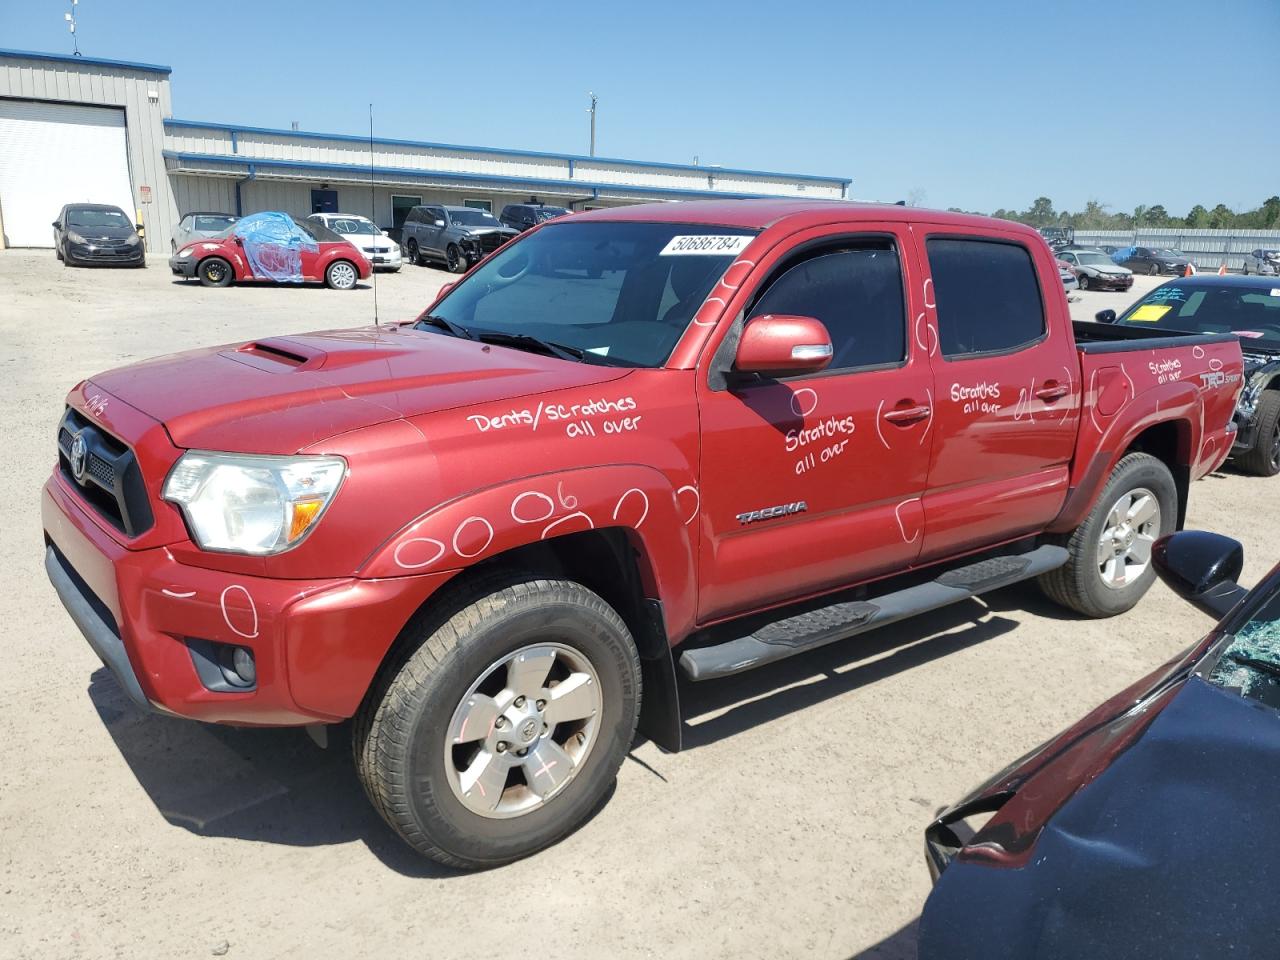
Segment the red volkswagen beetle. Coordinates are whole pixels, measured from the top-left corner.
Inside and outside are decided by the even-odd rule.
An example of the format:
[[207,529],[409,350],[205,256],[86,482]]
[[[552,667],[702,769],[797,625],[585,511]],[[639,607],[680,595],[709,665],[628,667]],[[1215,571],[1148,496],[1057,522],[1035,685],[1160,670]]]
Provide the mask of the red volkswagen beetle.
[[227,286],[234,282],[261,281],[283,283],[323,282],[332,289],[353,289],[358,280],[369,278],[371,264],[352,244],[318,222],[294,220],[288,213],[269,211],[243,217],[220,234],[187,243],[172,255],[169,262],[173,274],[187,278],[198,278],[204,286]]

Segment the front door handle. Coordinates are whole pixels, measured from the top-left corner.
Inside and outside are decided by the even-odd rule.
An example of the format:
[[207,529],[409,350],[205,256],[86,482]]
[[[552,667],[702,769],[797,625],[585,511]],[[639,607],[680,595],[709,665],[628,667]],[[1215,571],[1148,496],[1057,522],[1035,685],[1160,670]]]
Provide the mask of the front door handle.
[[899,407],[886,411],[883,415],[884,419],[894,424],[907,425],[921,421],[929,417],[932,409],[926,405],[916,405],[908,407]]
[[1034,393],[1038,398],[1047,403],[1050,403],[1060,399],[1067,395],[1069,388],[1062,384],[1052,380],[1047,382],[1039,389]]

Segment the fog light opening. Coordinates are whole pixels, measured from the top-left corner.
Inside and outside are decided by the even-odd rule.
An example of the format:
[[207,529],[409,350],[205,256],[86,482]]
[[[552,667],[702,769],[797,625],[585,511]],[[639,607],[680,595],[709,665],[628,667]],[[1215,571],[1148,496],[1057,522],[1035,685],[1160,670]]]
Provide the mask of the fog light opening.
[[223,645],[221,666],[224,677],[229,684],[238,687],[253,687],[256,683],[256,666],[252,650],[246,647],[240,646]]

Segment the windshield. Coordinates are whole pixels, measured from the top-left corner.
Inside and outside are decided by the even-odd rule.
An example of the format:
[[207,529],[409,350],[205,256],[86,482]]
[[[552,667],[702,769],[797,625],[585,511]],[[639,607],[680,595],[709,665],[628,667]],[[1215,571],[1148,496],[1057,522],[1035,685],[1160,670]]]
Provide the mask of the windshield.
[[550,225],[503,248],[465,277],[431,313],[474,333],[491,332],[527,335],[582,350],[589,361],[648,367],[662,365],[713,286],[755,234],[721,227],[667,223],[569,222]]
[[1239,690],[1242,695],[1256,699],[1280,709],[1280,588],[1273,588],[1268,596],[1264,596],[1253,613],[1243,625],[1237,629],[1208,675],[1209,682],[1225,688]]
[[1093,253],[1076,253],[1078,261],[1081,265],[1115,267],[1114,262],[1107,256],[1103,254]]
[[1158,248],[1153,250],[1153,255],[1160,257],[1183,257],[1183,253],[1179,250],[1168,248]]
[[1280,289],[1237,285],[1187,285],[1174,281],[1158,287],[1124,313],[1117,321],[1123,324],[1202,333],[1238,333],[1243,340],[1243,347],[1254,346],[1280,350]]
[[85,227],[123,227],[132,228],[133,225],[123,213],[117,210],[85,209],[73,209],[68,212],[67,221],[68,226]]
[[543,222],[565,215],[569,212],[566,208],[552,207],[544,207],[536,211],[536,215],[539,222]]
[[476,209],[455,209],[449,211],[449,216],[454,223],[470,226],[493,226],[497,224],[497,219],[487,211]]
[[[330,230],[341,235],[380,235],[381,231],[371,222],[362,218],[345,217],[329,220],[327,225]],[[310,221],[314,223],[319,221]]]
[[202,215],[194,217],[193,230],[198,231],[215,233],[223,231],[236,222],[237,218],[230,216],[222,216]]

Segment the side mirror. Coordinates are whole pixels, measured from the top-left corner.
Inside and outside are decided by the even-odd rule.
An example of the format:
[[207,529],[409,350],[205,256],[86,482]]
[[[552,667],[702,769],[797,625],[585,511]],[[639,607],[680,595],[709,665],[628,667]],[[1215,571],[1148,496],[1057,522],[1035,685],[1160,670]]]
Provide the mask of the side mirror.
[[445,221],[437,219],[432,224],[437,227],[441,227],[445,226]]
[[232,239],[237,246],[243,246],[244,242],[243,238],[239,235],[233,235]]
[[61,227],[60,221],[55,220],[51,224],[52,227],[56,229]]
[[385,237],[389,237],[390,236],[389,231],[385,230],[381,230],[381,235]]
[[1236,582],[1242,571],[1244,557],[1242,543],[1223,535],[1202,531],[1181,531],[1162,538],[1155,543],[1152,550],[1152,562],[1159,576],[1174,592],[1214,618],[1221,619],[1248,592]]
[[1095,320],[1100,323],[1109,324],[1114,324],[1117,319],[1117,312],[1113,309],[1106,309],[1095,313]]
[[830,336],[822,322],[812,317],[781,315],[762,315],[748,321],[741,336],[734,362],[734,370],[743,373],[753,373],[768,377],[779,377],[820,371],[829,365],[833,356],[833,349]]
[[135,227],[136,231],[140,232],[146,229],[144,223],[135,223]]

